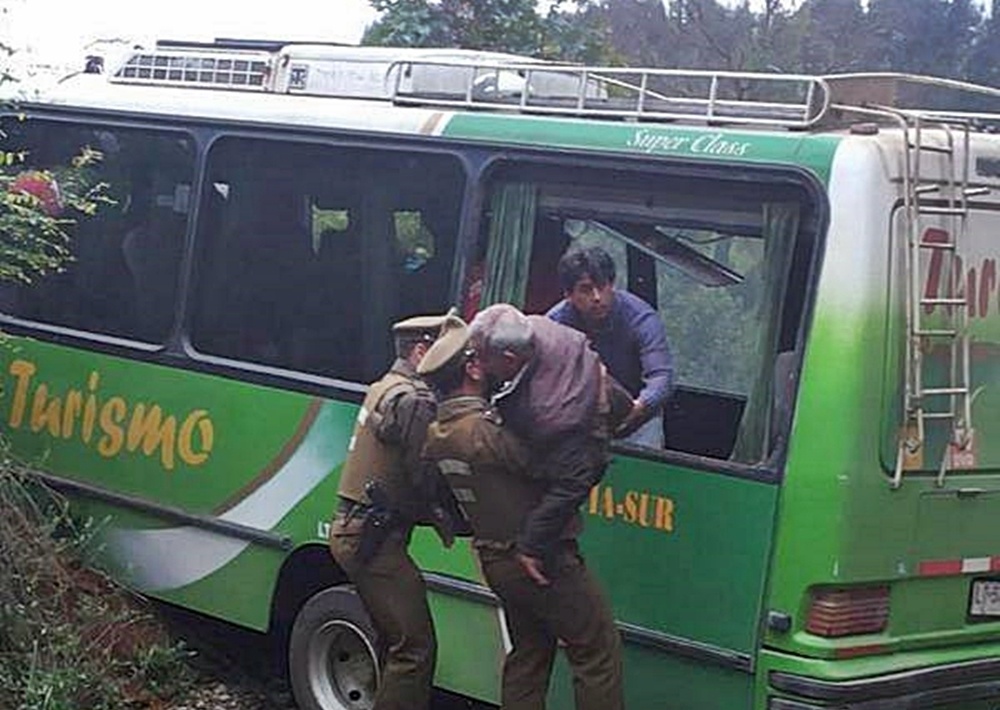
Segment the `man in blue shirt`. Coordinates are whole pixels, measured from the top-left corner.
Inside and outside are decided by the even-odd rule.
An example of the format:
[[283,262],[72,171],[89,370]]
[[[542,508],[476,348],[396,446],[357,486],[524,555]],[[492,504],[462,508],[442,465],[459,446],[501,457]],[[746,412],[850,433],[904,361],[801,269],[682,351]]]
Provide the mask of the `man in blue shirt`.
[[630,443],[656,448],[664,447],[663,406],[672,390],[674,371],[665,329],[657,312],[639,297],[614,287],[616,272],[613,260],[605,250],[599,247],[570,250],[561,258],[557,268],[559,280],[566,298],[547,311],[550,318],[585,333],[611,373],[633,396],[633,407],[617,431],[615,436]]

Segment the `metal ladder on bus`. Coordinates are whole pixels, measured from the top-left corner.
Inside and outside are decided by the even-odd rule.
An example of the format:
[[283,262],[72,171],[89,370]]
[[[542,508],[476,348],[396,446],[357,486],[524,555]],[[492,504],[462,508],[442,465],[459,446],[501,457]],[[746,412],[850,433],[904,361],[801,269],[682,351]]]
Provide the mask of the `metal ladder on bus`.
[[[965,237],[969,215],[968,198],[989,192],[988,188],[969,188],[971,127],[968,121],[947,119],[928,119],[924,116],[898,113],[904,118],[904,202],[907,242],[905,265],[906,277],[906,346],[904,406],[905,420],[900,439],[892,487],[899,488],[905,471],[922,467],[928,421],[938,420],[950,422],[950,434],[938,468],[937,485],[943,485],[947,472],[957,467],[958,452],[967,452],[972,445],[972,398],[970,368],[969,306],[966,280],[958,250]],[[928,387],[928,366],[924,348],[944,343],[949,350],[946,383]],[[940,290],[934,293],[922,293],[921,264],[924,256],[941,260]],[[941,182],[925,179],[924,161],[934,154],[944,159],[945,167]],[[942,218],[946,226],[941,239],[929,239],[924,217]],[[945,137],[944,145],[928,142],[928,131]],[[943,312],[944,318],[933,324],[928,324],[930,313]],[[962,166],[958,166],[956,132],[961,145]]]

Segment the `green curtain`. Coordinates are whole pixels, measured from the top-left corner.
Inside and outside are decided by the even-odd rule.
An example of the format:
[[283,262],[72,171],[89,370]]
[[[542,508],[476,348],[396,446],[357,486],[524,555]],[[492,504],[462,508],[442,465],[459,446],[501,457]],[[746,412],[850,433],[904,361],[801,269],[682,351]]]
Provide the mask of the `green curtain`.
[[799,206],[795,203],[764,203],[763,208],[763,237],[765,241],[761,297],[757,300],[755,320],[760,326],[753,352],[758,365],[756,378],[749,394],[734,451],[734,459],[746,462],[760,461],[768,454],[772,436],[775,371],[787,283],[799,224]]
[[492,218],[489,229],[485,281],[480,303],[480,308],[496,303],[506,302],[521,306],[524,302],[530,263],[537,207],[537,187],[529,183],[508,183],[500,186],[493,193],[491,203]]

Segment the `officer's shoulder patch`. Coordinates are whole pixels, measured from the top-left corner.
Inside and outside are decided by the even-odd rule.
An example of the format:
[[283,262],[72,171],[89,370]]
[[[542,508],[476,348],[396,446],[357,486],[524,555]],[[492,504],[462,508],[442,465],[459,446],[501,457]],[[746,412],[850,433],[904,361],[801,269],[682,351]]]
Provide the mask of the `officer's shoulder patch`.
[[437,464],[439,469],[443,475],[471,475],[472,469],[469,463],[463,460],[451,458],[446,458],[438,461]]
[[482,418],[486,421],[497,426],[503,426],[503,418],[499,411],[493,408],[486,408],[482,414]]
[[[420,398],[423,393],[422,389],[409,380],[405,379],[401,379],[391,384],[383,393],[378,403],[378,408],[395,407],[400,398],[407,397],[413,397]],[[433,392],[429,394],[433,398]]]

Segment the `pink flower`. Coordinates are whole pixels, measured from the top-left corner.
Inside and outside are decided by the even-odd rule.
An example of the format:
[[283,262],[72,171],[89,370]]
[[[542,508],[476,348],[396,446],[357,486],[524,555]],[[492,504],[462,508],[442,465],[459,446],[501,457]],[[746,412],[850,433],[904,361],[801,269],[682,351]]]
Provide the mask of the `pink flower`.
[[8,192],[31,195],[38,200],[41,208],[49,217],[58,217],[63,211],[62,199],[58,185],[54,178],[42,172],[36,171],[28,171],[21,174],[9,185]]

